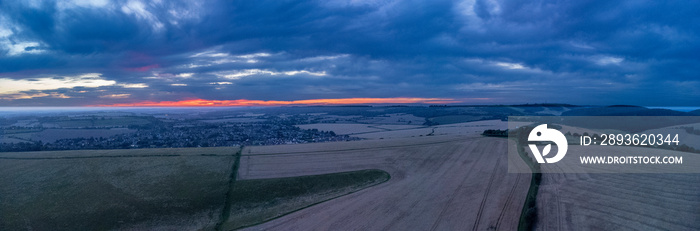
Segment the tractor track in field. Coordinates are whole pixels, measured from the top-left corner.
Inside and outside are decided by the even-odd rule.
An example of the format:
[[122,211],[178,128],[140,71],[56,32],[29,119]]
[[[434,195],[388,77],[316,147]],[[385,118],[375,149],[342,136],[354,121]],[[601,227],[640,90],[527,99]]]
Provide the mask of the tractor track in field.
[[[517,188],[517,184],[514,184],[509,194],[498,218],[497,221],[496,225],[494,229],[497,230],[500,225],[502,220],[504,217],[506,210],[507,207],[510,203],[514,195]],[[517,174],[517,176],[515,182],[519,182],[521,177],[521,174]]]
[[[485,204],[492,187],[495,176],[497,172],[498,168],[494,167],[492,172],[490,176],[489,182],[481,202],[472,230],[478,230],[480,221],[483,213],[484,207]],[[500,162],[500,159],[497,161],[495,166],[498,166]]]

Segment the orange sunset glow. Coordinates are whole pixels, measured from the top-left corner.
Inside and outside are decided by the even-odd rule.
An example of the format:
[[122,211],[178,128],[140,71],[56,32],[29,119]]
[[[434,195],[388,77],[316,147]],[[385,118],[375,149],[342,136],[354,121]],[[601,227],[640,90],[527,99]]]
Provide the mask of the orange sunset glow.
[[147,101],[132,103],[124,103],[104,105],[93,105],[101,107],[210,107],[243,106],[273,106],[296,105],[342,105],[365,104],[408,104],[412,103],[431,104],[442,104],[457,103],[462,102],[457,100],[449,98],[419,98],[397,97],[395,98],[349,98],[327,99],[312,99],[287,101],[267,100],[249,100],[245,99],[233,100],[217,100],[195,99],[176,101],[161,101],[159,102]]

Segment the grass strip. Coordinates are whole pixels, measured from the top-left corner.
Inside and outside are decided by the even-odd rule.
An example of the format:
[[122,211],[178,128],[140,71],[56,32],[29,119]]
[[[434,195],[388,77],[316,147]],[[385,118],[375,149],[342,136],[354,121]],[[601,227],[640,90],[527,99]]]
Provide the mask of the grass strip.
[[388,181],[391,177],[386,171],[374,169],[295,177],[265,179],[243,180],[237,181],[230,195],[232,200],[228,219],[218,228],[222,230],[233,230],[252,226],[266,222],[296,211],[345,195]]

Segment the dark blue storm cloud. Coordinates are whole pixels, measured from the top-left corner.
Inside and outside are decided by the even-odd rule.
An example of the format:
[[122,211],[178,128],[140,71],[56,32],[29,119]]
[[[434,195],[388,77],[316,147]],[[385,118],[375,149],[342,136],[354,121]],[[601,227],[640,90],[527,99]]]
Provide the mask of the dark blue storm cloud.
[[466,104],[533,103],[550,102],[581,104],[632,104],[652,106],[696,106],[700,98],[700,19],[700,2],[602,1],[509,1],[487,0],[445,1],[279,1],[176,1],[100,0],[46,1],[0,1],[0,105],[12,106],[71,105],[88,105],[193,99],[224,100],[298,100],[323,98],[398,97],[451,98]]

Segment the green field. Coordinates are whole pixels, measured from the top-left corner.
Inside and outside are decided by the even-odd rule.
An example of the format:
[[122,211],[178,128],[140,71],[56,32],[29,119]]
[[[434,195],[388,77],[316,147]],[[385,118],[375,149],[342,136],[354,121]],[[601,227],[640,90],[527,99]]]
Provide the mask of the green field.
[[0,230],[104,230],[127,227],[134,227],[138,229],[148,229],[165,225],[174,225],[186,227],[196,224],[215,224],[224,201],[223,196],[227,189],[228,171],[232,158],[223,156],[177,156],[173,157],[135,157],[113,158],[31,160],[0,160],[0,196]]
[[[389,177],[385,171],[373,170],[289,178],[231,181],[231,170],[240,148],[234,147],[216,148],[108,150],[62,151],[11,153],[0,153],[0,230],[110,230],[114,229],[145,230],[161,229],[166,230],[214,230],[221,221],[223,208],[231,208],[228,222],[223,223],[226,229],[255,224],[327,200],[386,181]],[[227,193],[232,194],[227,201]]]

